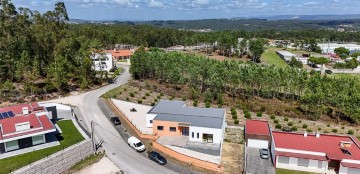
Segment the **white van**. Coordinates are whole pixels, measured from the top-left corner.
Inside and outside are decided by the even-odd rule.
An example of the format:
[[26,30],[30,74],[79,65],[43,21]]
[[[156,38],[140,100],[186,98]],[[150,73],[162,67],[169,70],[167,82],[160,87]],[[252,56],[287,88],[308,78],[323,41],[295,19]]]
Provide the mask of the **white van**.
[[129,138],[128,139],[128,144],[131,148],[132,146],[136,151],[140,152],[145,151],[145,147],[141,142],[140,140],[133,136]]

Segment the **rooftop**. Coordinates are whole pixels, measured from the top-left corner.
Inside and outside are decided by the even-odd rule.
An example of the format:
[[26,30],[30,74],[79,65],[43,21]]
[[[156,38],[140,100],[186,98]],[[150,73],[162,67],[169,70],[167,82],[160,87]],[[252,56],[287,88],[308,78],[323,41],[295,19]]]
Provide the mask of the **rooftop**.
[[284,56],[295,56],[295,55],[288,51],[277,51],[278,53]]
[[[357,141],[353,137],[345,135],[321,134],[318,138],[313,134],[309,134],[305,137],[303,133],[286,132],[276,131],[272,131],[274,142],[276,148],[280,148],[313,152],[325,153],[328,159],[337,160],[349,159],[354,160],[360,160],[360,147]],[[349,143],[351,147],[342,147],[341,144],[344,143]],[[344,153],[342,149],[345,149],[351,153],[351,155]]]
[[222,128],[225,113],[225,109],[205,108],[186,107],[186,102],[182,101],[161,100],[158,104],[153,107],[148,113],[157,114],[154,120],[170,121],[190,123],[192,126],[201,127],[218,128]]
[[251,120],[247,119],[245,125],[245,133],[248,134],[268,135],[270,135],[269,124],[268,126],[268,121],[264,120]]
[[107,50],[105,51],[111,53],[113,57],[117,57],[128,56],[130,56],[134,54],[129,50]]

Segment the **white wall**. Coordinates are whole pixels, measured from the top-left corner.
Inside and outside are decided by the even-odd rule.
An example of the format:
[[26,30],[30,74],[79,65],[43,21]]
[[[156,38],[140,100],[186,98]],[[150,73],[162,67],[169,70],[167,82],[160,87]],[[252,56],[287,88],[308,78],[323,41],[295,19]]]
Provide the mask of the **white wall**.
[[339,174],[347,174],[348,168],[346,167],[342,167],[344,166],[340,165],[339,172]]
[[150,120],[152,120],[158,115],[154,114],[146,114],[146,127],[151,128],[153,127],[153,123],[150,123]]
[[[286,169],[304,171],[318,173],[325,173],[327,170],[328,163],[327,161],[309,160],[309,165],[308,167],[304,166],[298,166],[298,158],[290,157],[289,160],[289,164],[287,164],[279,163],[279,156],[276,156],[276,168],[282,168]],[[321,162],[322,164],[322,168],[318,168],[318,162]]]
[[268,149],[269,145],[269,141],[267,140],[250,139],[249,139],[248,140],[247,146],[250,147],[259,148],[263,148]]
[[[196,127],[190,126],[189,129],[189,140],[192,141],[203,142],[203,136],[202,138],[203,133],[208,134],[213,134],[213,143],[217,143],[218,144],[222,143],[223,133],[223,129],[208,128],[200,127]],[[199,138],[197,138],[197,133],[200,133]],[[192,138],[192,132],[194,132],[194,138]]]
[[[110,53],[106,53],[98,54],[100,53],[95,53],[92,57],[94,68],[97,71],[110,71],[111,68],[113,68],[113,63],[112,54]],[[102,57],[106,59],[100,61],[100,59]]]

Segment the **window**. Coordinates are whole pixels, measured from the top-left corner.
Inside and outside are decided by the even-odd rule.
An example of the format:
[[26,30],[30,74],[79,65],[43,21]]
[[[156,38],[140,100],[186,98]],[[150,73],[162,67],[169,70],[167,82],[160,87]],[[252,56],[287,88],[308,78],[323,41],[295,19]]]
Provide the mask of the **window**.
[[33,145],[35,145],[45,143],[44,140],[44,139],[43,135],[37,135],[39,136],[34,136],[32,137]]
[[309,159],[304,159],[298,158],[298,166],[303,166],[308,167],[309,165]]
[[289,157],[279,156],[278,158],[278,162],[284,164],[289,164]]
[[161,132],[164,128],[164,126],[157,126],[157,130],[161,130]]
[[170,127],[170,131],[172,132],[176,132],[176,127]]
[[153,120],[150,120],[150,123],[153,123]]
[[203,142],[212,143],[213,143],[213,134],[203,134]]
[[192,138],[194,138],[194,132],[192,132]]
[[199,133],[197,133],[197,139],[199,139]]

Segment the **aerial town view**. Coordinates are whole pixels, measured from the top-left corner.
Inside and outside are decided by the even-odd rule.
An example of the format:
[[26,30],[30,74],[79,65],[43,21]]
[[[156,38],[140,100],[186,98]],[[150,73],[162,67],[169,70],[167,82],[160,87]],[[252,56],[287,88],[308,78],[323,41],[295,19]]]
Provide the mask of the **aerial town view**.
[[360,174],[360,0],[338,0],[0,0],[0,174],[267,174]]

